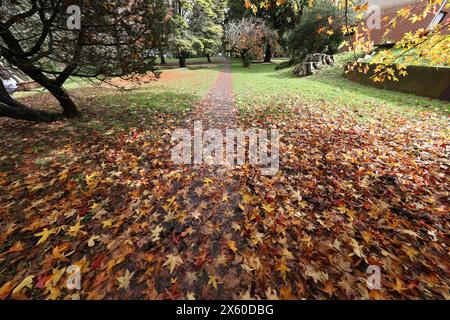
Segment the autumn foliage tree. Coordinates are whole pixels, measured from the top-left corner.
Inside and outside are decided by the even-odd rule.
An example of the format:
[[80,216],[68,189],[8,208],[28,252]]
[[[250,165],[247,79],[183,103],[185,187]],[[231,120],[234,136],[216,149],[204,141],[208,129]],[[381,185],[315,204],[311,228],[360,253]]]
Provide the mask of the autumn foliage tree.
[[[284,37],[283,36],[290,31],[301,21],[306,1],[304,0],[269,0],[260,3],[259,8],[254,7],[250,1],[245,1],[245,7],[248,15],[254,14],[257,17],[265,21],[266,25],[271,29],[275,30],[279,36],[282,45],[287,45],[283,41]],[[272,43],[269,41],[265,41],[265,49],[264,62],[270,62],[273,51]],[[284,5],[278,5],[282,3]]]
[[[55,0],[41,1],[35,0],[4,1],[0,9],[0,54],[3,61],[19,69],[29,77],[49,91],[59,103],[63,113],[52,113],[33,109],[12,98],[0,82],[0,116],[4,116],[33,121],[51,121],[66,118],[78,117],[79,113],[75,104],[64,88],[64,84],[71,76],[94,77],[120,76],[146,72],[153,69],[153,60],[148,58],[148,52],[158,47],[158,34],[162,29],[154,24],[167,20],[168,12],[163,0],[117,0],[113,1]],[[80,9],[78,18],[76,10],[72,13],[68,8],[75,5]],[[70,26],[69,22],[79,19],[79,25]]]
[[[407,76],[406,67],[409,64],[414,64],[418,62],[430,65],[446,65],[450,64],[450,19],[447,18],[440,23],[419,28],[406,32],[400,40],[394,43],[393,47],[380,51],[370,63],[376,64],[375,73],[372,77],[373,82],[382,82],[386,80],[398,81],[400,76]],[[436,14],[436,9],[450,9],[450,3],[439,0],[420,0],[413,5],[405,7],[397,11],[395,16],[381,21],[384,31],[383,38],[389,38],[398,25],[406,23],[424,25],[424,20],[429,19]],[[367,16],[366,11],[369,4],[357,5],[350,2],[346,6],[351,6],[357,14],[356,20],[352,25],[348,23],[348,29],[343,31],[350,35],[344,44],[349,46],[351,51],[355,52],[371,53],[374,49],[374,43],[365,20]],[[356,69],[362,72],[367,72],[369,68],[355,60],[348,69]]]
[[277,42],[278,38],[276,32],[267,26],[267,25],[263,20],[252,17],[250,17],[228,23],[225,28],[224,39],[224,43],[227,51],[232,53],[239,54],[243,61],[244,66],[248,67],[253,59],[258,58],[262,58],[263,54],[263,45],[266,41],[269,45],[274,46]]
[[[406,75],[404,64],[399,63],[405,55],[409,55],[408,63],[413,63],[417,60],[425,60],[430,64],[442,64],[442,59],[450,61],[450,35],[448,31],[450,27],[450,19],[447,18],[443,23],[405,33],[400,41],[398,41],[392,49],[383,51],[372,63],[378,64],[374,81],[384,81],[385,79],[398,80],[396,74]],[[341,44],[355,54],[355,60],[351,68],[356,68],[363,72],[368,70],[357,62],[357,53],[368,54],[372,53],[375,48],[367,22],[369,5],[368,1],[350,0],[339,1],[331,0],[308,0],[305,4],[309,7],[313,7],[318,3],[336,7],[341,10],[344,21],[341,32],[347,37]],[[408,22],[413,24],[422,22],[435,12],[436,8],[450,9],[450,2],[439,0],[418,0],[416,4],[397,11],[395,16],[386,21],[381,21],[385,30],[385,35],[389,35],[395,29],[398,24]],[[270,0],[242,0],[243,5],[252,9],[255,13],[270,4]],[[277,0],[276,5],[281,7],[286,5],[286,0]],[[329,27],[323,31],[333,30],[335,25],[331,22]],[[355,16],[350,15],[355,11]]]

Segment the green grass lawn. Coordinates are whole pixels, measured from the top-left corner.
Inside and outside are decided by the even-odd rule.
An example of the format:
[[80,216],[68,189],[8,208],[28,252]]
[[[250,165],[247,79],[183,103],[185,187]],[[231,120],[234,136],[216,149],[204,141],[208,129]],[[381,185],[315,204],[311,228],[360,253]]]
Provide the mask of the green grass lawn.
[[[100,80],[93,78],[71,77],[64,83],[64,88],[67,90],[74,90],[92,86],[94,84],[98,84]],[[168,72],[169,70],[180,71],[185,70],[185,68],[178,68],[178,58],[166,58],[167,66],[161,65],[157,65],[157,69],[163,72]],[[187,69],[203,69],[202,63],[208,63],[206,58],[188,58],[186,62],[187,64]],[[14,96],[16,98],[23,98],[28,97],[34,95],[38,93],[44,93],[48,91],[43,88],[37,88],[27,91],[20,91],[15,93]],[[212,63],[220,65],[223,64],[223,57],[211,57]],[[156,63],[160,63],[159,59],[157,59]]]
[[[130,126],[140,125],[146,125],[141,119],[145,119],[157,113],[160,113],[179,118],[192,108],[193,105],[205,96],[211,84],[215,79],[221,67],[198,69],[194,71],[186,69],[167,70],[166,73],[177,73],[180,77],[167,81],[157,81],[149,83],[131,91],[119,92],[106,92],[103,94],[96,94],[96,100],[98,105],[106,106],[105,111],[110,121],[116,126],[126,128]],[[126,120],[124,122],[124,116],[126,116]]]
[[368,87],[348,80],[342,77],[343,71],[342,67],[347,59],[348,55],[338,55],[335,66],[323,69],[313,76],[298,78],[292,74],[292,68],[275,71],[275,64],[254,64],[248,68],[244,68],[239,60],[234,60],[232,64],[233,82],[233,87],[238,105],[245,108],[252,108],[257,106],[266,107],[285,103],[291,99],[301,100],[308,103],[313,102],[322,102],[340,106],[355,108],[362,110],[368,110],[375,109],[380,106],[387,106],[393,112],[402,111],[400,112],[435,111],[445,114],[450,114],[450,107],[448,102],[392,91]]
[[[215,79],[222,66],[207,68],[198,68],[194,70],[184,69],[164,70],[167,80],[154,81],[140,85],[132,90],[120,90],[111,86],[102,87],[77,79],[69,79],[68,86],[65,86],[68,90],[82,114],[83,118],[79,121],[70,122],[70,125],[84,129],[104,130],[110,128],[126,130],[132,127],[139,127],[143,128],[151,126],[155,115],[166,115],[173,119],[183,117],[185,113],[191,109],[195,103],[204,97],[211,84]],[[44,91],[39,92],[33,91],[16,97],[24,103],[36,108],[60,111],[58,104],[49,94]]]
[[[81,88],[89,86],[91,86],[94,84],[99,83],[99,80],[93,78],[71,77],[67,79],[67,80],[64,84],[64,88],[67,90],[72,90]],[[43,93],[47,92],[47,90],[41,87],[39,88],[34,89],[27,91],[21,91],[14,93],[14,97],[17,98],[22,98],[27,97],[33,95],[37,93]]]
[[285,62],[291,60],[287,57],[278,57],[276,58],[272,58],[271,61],[276,64],[281,64],[279,63]]

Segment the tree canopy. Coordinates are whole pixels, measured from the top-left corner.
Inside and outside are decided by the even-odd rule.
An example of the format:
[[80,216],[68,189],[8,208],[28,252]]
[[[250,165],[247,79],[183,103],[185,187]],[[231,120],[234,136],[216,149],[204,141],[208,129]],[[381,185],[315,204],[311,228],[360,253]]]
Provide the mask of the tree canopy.
[[238,54],[242,57],[244,65],[248,67],[253,59],[262,57],[263,55],[262,47],[265,42],[267,45],[274,46],[277,41],[277,34],[268,26],[264,20],[254,17],[244,18],[227,23],[225,28],[224,43],[227,51],[233,53]]
[[301,20],[289,34],[289,50],[293,58],[300,59],[304,58],[309,53],[322,53],[335,54],[343,41],[343,35],[342,28],[345,23],[342,10],[333,6],[328,6],[321,5],[309,8],[306,8]]
[[221,40],[223,32],[223,23],[226,4],[226,0],[203,0],[197,1],[189,0],[185,1],[177,0],[172,3],[173,20],[176,26],[170,47],[172,48],[179,60],[180,67],[184,67],[186,58],[190,53],[197,54],[205,54],[208,58],[212,54],[219,51],[221,44]]
[[[0,53],[5,62],[16,67],[45,88],[57,99],[63,110],[62,114],[55,114],[34,110],[13,99],[0,83],[0,115],[35,121],[50,121],[64,116],[70,118],[77,117],[79,113],[74,103],[62,86],[70,76],[94,77],[119,76],[145,72],[153,69],[153,60],[148,58],[148,52],[158,47],[159,33],[163,31],[161,27],[168,18],[168,12],[162,0],[137,0],[132,2],[125,0],[110,2],[100,2],[53,0],[46,1],[30,0],[20,0],[2,4],[0,11]],[[70,27],[71,19],[79,19],[74,28]],[[67,9],[71,6],[77,8],[73,14]]]

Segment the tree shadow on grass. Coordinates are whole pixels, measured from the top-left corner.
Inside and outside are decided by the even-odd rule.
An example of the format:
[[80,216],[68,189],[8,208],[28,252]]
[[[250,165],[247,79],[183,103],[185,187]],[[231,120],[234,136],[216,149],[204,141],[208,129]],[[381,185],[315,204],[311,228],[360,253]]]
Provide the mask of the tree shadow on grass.
[[449,105],[447,102],[429,98],[401,92],[375,88],[354,82],[344,78],[342,69],[336,67],[323,69],[316,74],[308,77],[298,78],[292,74],[292,69],[288,69],[275,72],[268,74],[267,77],[275,80],[273,81],[297,81],[298,85],[298,89],[297,94],[313,100],[323,100],[333,103],[337,102],[356,107],[365,107],[372,108],[385,104],[396,107],[403,111],[431,111],[446,114],[450,113]]
[[[51,166],[54,161],[58,160],[56,155],[63,154],[65,149],[76,144],[80,153],[86,153],[88,159],[89,150],[83,150],[83,146],[92,144],[107,145],[132,131],[157,131],[165,127],[165,122],[169,122],[173,125],[182,119],[190,109],[201,97],[193,94],[178,93],[169,91],[159,92],[147,91],[119,93],[107,90],[92,96],[90,92],[82,97],[77,93],[75,99],[83,117],[75,120],[67,120],[59,122],[39,124],[23,121],[4,118],[0,118],[0,133],[2,137],[0,144],[0,155],[7,157],[1,163],[0,170],[8,175],[8,170],[16,170],[17,166],[25,168],[42,159],[46,159],[44,162]],[[54,110],[60,108],[49,94],[39,99],[33,98],[26,99],[31,106]]]
[[354,82],[347,79],[342,76],[338,79],[330,79],[325,76],[318,76],[305,80],[319,88],[325,86],[329,86],[323,96],[331,101],[341,101],[348,105],[356,107],[362,107],[375,108],[380,105],[387,105],[395,107],[402,111],[428,111],[437,112],[449,115],[450,111],[448,103],[438,100],[406,93],[382,89],[375,88]]

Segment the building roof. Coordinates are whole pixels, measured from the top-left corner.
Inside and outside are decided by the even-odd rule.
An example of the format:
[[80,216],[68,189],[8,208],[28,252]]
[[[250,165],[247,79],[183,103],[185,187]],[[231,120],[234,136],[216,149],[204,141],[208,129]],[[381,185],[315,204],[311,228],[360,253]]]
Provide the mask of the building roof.
[[[419,14],[423,13],[426,7],[427,1],[415,1],[415,3],[411,3],[381,8],[381,28],[369,30],[370,37],[375,44],[380,44],[392,42],[393,43],[400,41],[403,37],[405,33],[411,32],[413,33],[420,29],[424,29],[427,30],[436,15],[442,12],[446,14],[442,22],[442,24],[448,23],[449,15],[443,5],[442,8],[437,7],[434,12],[430,12],[421,20],[414,23],[409,20],[410,16],[405,18],[401,17],[397,18],[396,26],[390,25],[392,20],[396,17],[399,10],[406,8],[410,9],[412,13]],[[449,27],[443,29],[444,33],[450,34]],[[386,32],[387,29],[391,29],[387,33]],[[444,5],[447,1],[443,1]]]

